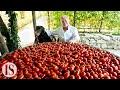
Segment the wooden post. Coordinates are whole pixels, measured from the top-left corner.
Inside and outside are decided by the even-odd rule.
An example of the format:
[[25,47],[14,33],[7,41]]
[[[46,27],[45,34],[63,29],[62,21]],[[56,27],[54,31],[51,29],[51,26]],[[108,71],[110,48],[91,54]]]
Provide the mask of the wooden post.
[[99,32],[101,32],[101,30],[104,18],[105,12],[106,11],[102,11],[102,16],[99,29]]
[[48,13],[48,30],[50,30],[50,15],[49,11],[47,11]]
[[74,27],[75,27],[76,15],[76,11],[74,11]]
[[33,24],[34,32],[36,29],[36,20],[35,11],[32,11],[32,14]]

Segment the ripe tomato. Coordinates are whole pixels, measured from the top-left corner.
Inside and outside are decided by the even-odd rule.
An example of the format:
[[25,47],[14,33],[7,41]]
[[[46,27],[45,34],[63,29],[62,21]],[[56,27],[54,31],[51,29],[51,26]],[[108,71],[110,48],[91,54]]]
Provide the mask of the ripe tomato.
[[84,65],[80,67],[80,71],[83,72],[85,71],[85,66]]
[[10,78],[12,79],[17,79],[17,75],[16,75],[12,77]]
[[111,67],[109,67],[108,70],[110,73],[113,72],[113,68]]
[[94,79],[94,77],[93,76],[89,76],[88,79]]
[[24,77],[24,75],[22,74],[17,77],[19,79],[23,79]]
[[120,75],[119,76],[118,74],[117,79],[120,79]]
[[59,53],[57,53],[53,56],[56,58],[60,58],[60,57]]
[[112,72],[112,75],[116,77],[117,75],[117,73],[116,72]]
[[76,79],[81,79],[80,75],[76,75],[75,78]]
[[32,76],[34,77],[32,78],[38,78],[38,76],[36,72],[34,72]]
[[50,62],[53,62],[53,59],[51,58],[47,60]]
[[25,70],[24,75],[29,73],[27,72],[29,71],[26,71]]
[[93,77],[96,79],[98,79],[98,75],[97,74],[93,74]]
[[57,76],[59,77],[57,78],[64,79],[64,76]]
[[75,54],[74,58],[76,59],[80,56],[78,54]]
[[98,76],[101,78],[105,77],[104,76],[101,72]]
[[34,70],[35,72],[39,72],[39,68],[35,67]]
[[32,74],[29,74],[29,73],[24,76],[29,79],[32,78]]
[[65,80],[66,79],[70,76],[70,72],[66,72],[64,75]]
[[86,76],[86,73],[85,72],[81,72],[80,75],[82,77]]
[[113,70],[116,71],[118,70],[118,66],[113,66]]
[[117,77],[113,76],[112,75],[111,79],[117,79]]
[[88,77],[86,76],[84,76],[83,79],[88,79]]
[[53,68],[53,70],[57,71],[59,69],[58,66],[54,65]]
[[45,70],[44,72],[46,75],[50,75],[50,71],[49,70]]
[[75,79],[75,76],[74,75],[70,75],[69,78],[70,79]]
[[29,62],[31,60],[28,58],[23,59],[26,61],[24,62]]
[[58,79],[58,77],[56,73],[54,72],[53,71],[51,77],[54,79]]
[[75,73],[75,75],[79,75],[80,74],[80,70],[76,70]]

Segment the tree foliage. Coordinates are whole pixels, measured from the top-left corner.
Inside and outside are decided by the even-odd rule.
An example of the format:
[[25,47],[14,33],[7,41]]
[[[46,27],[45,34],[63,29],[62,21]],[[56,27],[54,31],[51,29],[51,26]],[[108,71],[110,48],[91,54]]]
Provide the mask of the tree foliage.
[[[79,29],[82,28],[91,28],[95,29],[96,28],[98,30],[109,30],[120,29],[119,27],[120,19],[120,11],[49,11],[50,21],[50,29],[54,29],[60,26],[61,25],[60,18],[63,15],[68,15],[70,19],[71,23],[71,25],[72,25]],[[75,25],[74,23],[75,21]]]
[[20,46],[20,42],[19,44],[20,40],[20,39],[18,35],[18,31],[17,22],[16,13],[13,11],[6,11],[6,14],[8,14],[10,24],[9,25],[9,29],[8,27],[10,38],[11,39],[7,42],[8,44],[10,52],[11,51],[13,51],[19,48]]

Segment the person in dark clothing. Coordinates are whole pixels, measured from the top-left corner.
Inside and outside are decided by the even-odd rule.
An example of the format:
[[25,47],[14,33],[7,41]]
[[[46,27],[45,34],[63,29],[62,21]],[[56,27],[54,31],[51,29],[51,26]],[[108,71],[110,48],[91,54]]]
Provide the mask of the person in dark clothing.
[[36,26],[35,37],[35,42],[36,44],[46,42],[50,42],[55,41],[55,39],[53,35],[52,38],[48,36],[46,32],[44,27],[42,26]]

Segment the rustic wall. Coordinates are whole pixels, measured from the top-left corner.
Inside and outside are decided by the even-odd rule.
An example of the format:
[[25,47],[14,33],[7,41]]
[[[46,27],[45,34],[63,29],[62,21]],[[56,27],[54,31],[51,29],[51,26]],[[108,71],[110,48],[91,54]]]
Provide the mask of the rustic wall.
[[100,34],[85,34],[85,36],[82,36],[80,33],[81,43],[93,46],[94,47],[96,47],[104,49],[116,49],[116,50],[120,49],[120,36],[116,36],[110,35],[109,36]]

